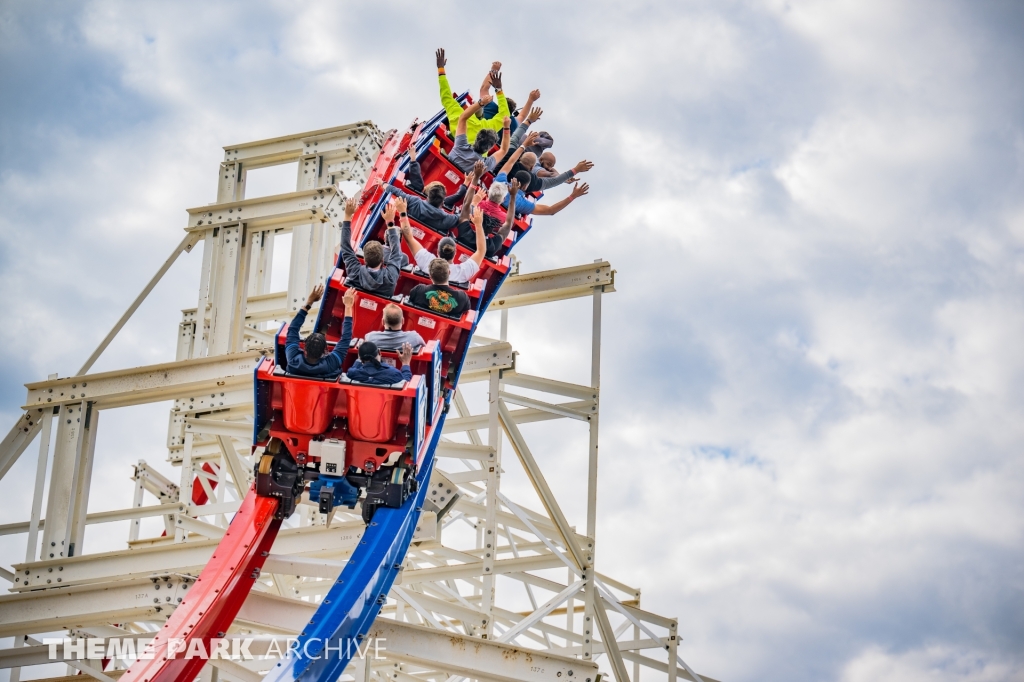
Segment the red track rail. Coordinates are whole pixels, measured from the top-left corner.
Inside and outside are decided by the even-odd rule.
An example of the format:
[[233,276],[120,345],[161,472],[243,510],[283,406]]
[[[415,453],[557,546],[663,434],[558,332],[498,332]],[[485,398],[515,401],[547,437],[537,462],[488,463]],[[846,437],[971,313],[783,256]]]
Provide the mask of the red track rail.
[[[202,657],[184,658],[193,640],[201,639],[207,649],[210,638],[223,636],[234,619],[258,576],[282,522],[274,518],[278,503],[278,498],[257,496],[253,487],[248,493],[211,558],[184,599],[177,607],[153,642],[153,659],[136,661],[121,678],[122,682],[170,682],[193,679],[206,662]],[[168,657],[168,642],[171,637],[185,639],[185,649]]]

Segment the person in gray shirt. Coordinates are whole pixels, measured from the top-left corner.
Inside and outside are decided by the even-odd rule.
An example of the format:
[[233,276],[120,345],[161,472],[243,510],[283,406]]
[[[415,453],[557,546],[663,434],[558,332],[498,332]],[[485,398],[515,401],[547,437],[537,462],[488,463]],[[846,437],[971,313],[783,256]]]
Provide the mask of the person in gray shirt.
[[342,224],[341,245],[341,252],[346,278],[346,284],[388,299],[394,294],[403,260],[399,229],[394,225],[395,207],[393,202],[387,206],[384,215],[387,225],[387,248],[376,241],[369,241],[362,247],[365,264],[360,262],[352,246],[351,229],[351,220],[358,206],[358,199],[350,198],[345,203],[345,219]]
[[467,174],[466,181],[461,190],[463,207],[460,214],[452,214],[442,208],[446,199],[445,186],[439,182],[432,182],[424,188],[427,197],[427,201],[402,191],[393,185],[379,181],[379,185],[385,191],[405,200],[405,208],[399,208],[400,211],[407,211],[409,217],[426,226],[442,234],[447,234],[460,222],[468,219],[469,198],[465,197],[468,186],[475,185],[483,174],[485,167],[483,162],[477,162],[471,172]]
[[426,343],[417,331],[403,331],[404,315],[401,307],[395,304],[387,304],[383,311],[383,318],[384,330],[371,332],[366,335],[365,340],[373,342],[380,350],[399,350],[405,342],[410,344],[414,352],[418,352]]
[[470,173],[477,161],[483,161],[487,169],[493,171],[498,159],[504,156],[508,149],[510,119],[506,116],[503,122],[503,138],[501,150],[492,157],[484,158],[484,156],[498,141],[497,134],[488,128],[483,129],[478,133],[473,145],[469,144],[467,134],[467,121],[485,105],[491,101],[490,96],[478,100],[464,110],[457,123],[454,140],[454,145],[447,158],[464,173]]

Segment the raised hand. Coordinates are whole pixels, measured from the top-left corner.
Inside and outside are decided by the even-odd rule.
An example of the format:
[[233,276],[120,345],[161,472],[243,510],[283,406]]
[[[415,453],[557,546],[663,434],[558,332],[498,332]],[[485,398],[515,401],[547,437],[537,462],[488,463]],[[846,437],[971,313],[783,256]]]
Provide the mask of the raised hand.
[[507,116],[503,118],[503,127],[506,129],[510,128],[511,118]]
[[541,94],[540,89],[533,89],[529,94],[529,99],[531,102],[536,100],[540,98]]
[[534,107],[529,110],[527,117],[527,122],[531,124],[535,122],[540,119],[543,113],[542,109],[538,107]]
[[471,184],[475,184],[482,177],[486,170],[486,166],[482,160],[477,160],[474,165],[471,173],[472,179]]
[[580,183],[573,187],[573,188],[569,198],[574,199],[586,195],[589,191],[589,185],[586,183]]
[[487,191],[481,186],[474,194],[471,205],[475,208],[477,206],[484,200],[487,198]]
[[[366,197],[372,196],[376,191],[384,192],[386,183],[382,178],[378,178],[373,186],[371,190],[370,190],[365,193]],[[362,202],[360,200],[360,205]]]
[[395,202],[393,200],[387,204],[383,216],[387,223],[393,223],[396,212]]
[[495,72],[496,72],[500,71],[502,64],[500,61],[493,61],[491,66],[490,71]]
[[509,190],[510,200],[514,200],[515,196],[520,190],[521,186],[519,180],[515,177],[509,184]]
[[395,198],[394,203],[396,208],[399,213],[407,213],[407,200],[403,197],[399,196]]
[[438,48],[435,53],[436,59],[436,64],[438,69],[444,68],[446,61],[444,48]]
[[346,200],[344,209],[345,213],[345,219],[350,221],[357,209],[359,205],[359,197],[352,197]]
[[500,71],[493,70],[490,74],[490,78],[491,86],[497,91],[502,90],[502,75]]
[[343,303],[347,309],[351,309],[354,305],[354,303],[356,298],[355,289],[351,287],[344,292],[342,299]]
[[592,162],[585,160],[579,162],[575,165],[573,169],[576,174],[586,172],[593,168],[594,164]]
[[307,298],[307,306],[310,306],[314,303],[320,300],[323,294],[324,290],[324,285],[317,285],[311,292]]
[[529,147],[535,144],[539,137],[539,131],[530,131],[525,138],[521,144],[521,146],[525,147]]
[[403,344],[399,353],[399,358],[404,366],[409,364],[411,360],[412,354],[412,346],[407,342]]

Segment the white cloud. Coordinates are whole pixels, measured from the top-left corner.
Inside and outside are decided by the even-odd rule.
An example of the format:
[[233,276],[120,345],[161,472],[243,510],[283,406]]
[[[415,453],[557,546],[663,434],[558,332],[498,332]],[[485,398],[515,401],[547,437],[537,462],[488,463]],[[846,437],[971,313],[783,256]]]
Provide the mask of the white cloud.
[[984,661],[970,654],[958,651],[946,646],[933,646],[898,654],[890,654],[877,647],[868,648],[844,668],[841,678],[841,682],[886,682],[890,681],[909,682],[983,682],[1012,679],[1016,672],[1013,665],[1003,661]]
[[[432,49],[446,46],[453,88],[474,90],[491,58],[502,59],[512,96],[538,86],[561,165],[593,158],[592,193],[555,218],[540,219],[519,253],[530,271],[607,257],[618,270],[617,293],[606,296],[599,558],[603,570],[644,588],[644,606],[681,617],[682,653],[693,666],[717,678],[1003,680],[1021,674],[1018,578],[1024,522],[1021,393],[1022,150],[1019,49],[1001,24],[1011,20],[972,3],[812,2],[548,5],[519,7],[497,29],[453,2],[420,14],[412,4],[365,8],[334,3],[141,6],[96,1],[66,20],[7,9],[0,27],[43,25],[42,37],[5,41],[3,60],[30,70],[13,86],[31,106],[4,116],[0,134],[15,161],[0,161],[0,281],[6,292],[0,338],[11,358],[0,369],[12,383],[75,369],[180,237],[184,208],[214,200],[213,176],[223,144],[370,118],[386,129],[437,110]],[[545,309],[512,311],[512,335],[524,370],[581,382],[587,377],[588,304],[578,300]],[[179,308],[194,305],[198,251],[184,258],[103,359],[104,367],[169,359]],[[582,524],[580,433],[538,424],[527,434],[574,523]],[[137,414],[125,440],[103,443],[107,475],[123,477],[138,456],[158,461],[163,427],[156,408]],[[30,86],[35,63],[67,98],[63,111]],[[21,391],[5,384],[1,410],[12,419]],[[56,57],[66,53],[89,67],[81,75]],[[19,496],[23,489],[7,479],[0,492]],[[510,472],[509,489],[524,491],[526,484]]]

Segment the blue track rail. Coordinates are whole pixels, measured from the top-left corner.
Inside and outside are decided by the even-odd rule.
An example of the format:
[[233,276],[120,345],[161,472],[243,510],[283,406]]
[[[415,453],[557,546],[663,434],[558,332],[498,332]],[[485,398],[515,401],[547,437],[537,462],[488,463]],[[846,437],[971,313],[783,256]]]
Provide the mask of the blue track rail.
[[[359,648],[382,607],[404,560],[419,518],[436,458],[435,454],[447,413],[446,408],[431,429],[426,451],[417,474],[418,490],[399,509],[379,507],[358,546],[340,575],[299,637],[297,646],[265,676],[265,682],[305,681],[330,682],[337,680]],[[410,151],[419,154],[429,143],[430,135],[445,118],[443,110],[424,124]],[[476,321],[470,333],[470,340],[484,312],[508,273],[482,296]],[[455,384],[461,373],[465,357],[458,360]],[[383,207],[383,202],[374,209],[371,220],[375,220]],[[399,167],[405,169],[409,160],[403,159]]]
[[396,509],[382,507],[377,510],[358,547],[300,636],[292,655],[279,662],[264,678],[265,682],[336,680],[343,672],[376,618],[401,567],[420,516],[423,502],[435,461],[435,452],[444,420],[443,414],[428,444],[428,452],[418,473],[419,489],[402,508]]

